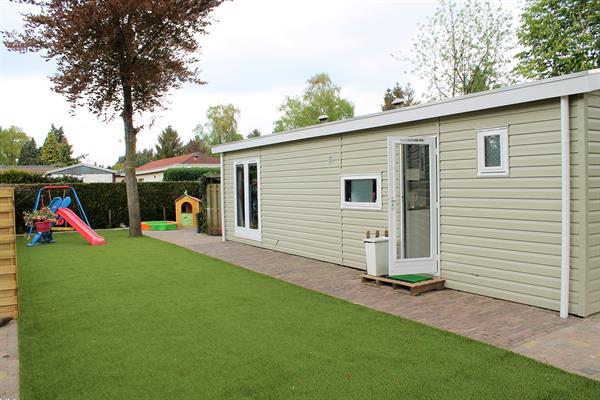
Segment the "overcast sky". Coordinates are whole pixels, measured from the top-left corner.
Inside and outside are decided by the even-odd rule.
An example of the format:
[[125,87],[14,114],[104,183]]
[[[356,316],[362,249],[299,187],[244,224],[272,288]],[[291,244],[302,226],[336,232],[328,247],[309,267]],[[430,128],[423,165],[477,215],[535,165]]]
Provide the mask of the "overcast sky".
[[[256,127],[264,134],[270,133],[278,116],[277,108],[287,95],[297,95],[303,90],[306,80],[315,73],[327,72],[342,89],[342,95],[354,103],[356,116],[380,111],[383,91],[397,82],[405,83],[410,81],[420,93],[427,87],[413,77],[410,64],[397,61],[391,54],[400,52],[408,55],[419,22],[423,22],[434,12],[436,1],[368,0],[237,0],[223,3],[213,15],[217,20],[210,29],[210,34],[201,38],[201,78],[209,83],[201,86],[187,86],[171,94],[167,111],[158,112],[154,126],[138,134],[138,149],[152,147],[160,130],[170,124],[177,129],[184,142],[193,136],[193,129],[197,124],[206,122],[205,113],[210,105],[232,103],[240,109],[239,130],[245,136]],[[87,161],[111,166],[124,151],[122,122],[118,120],[106,123],[81,109],[70,115],[69,106],[61,96],[52,92],[47,77],[53,73],[53,65],[44,62],[36,53],[23,55],[9,52],[0,43],[0,126],[16,125],[42,144],[51,123],[63,127],[76,155],[88,154]],[[0,30],[20,28],[19,5],[0,0]],[[505,0],[503,4],[517,16],[518,0]]]

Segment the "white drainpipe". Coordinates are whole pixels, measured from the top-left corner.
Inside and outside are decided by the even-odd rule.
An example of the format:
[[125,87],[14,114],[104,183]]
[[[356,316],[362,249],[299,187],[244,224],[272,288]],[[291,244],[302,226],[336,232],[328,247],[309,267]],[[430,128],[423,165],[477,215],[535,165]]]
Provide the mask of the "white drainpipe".
[[220,195],[221,221],[222,241],[226,241],[225,234],[225,219],[224,215],[225,211],[224,204],[224,186],[225,182],[224,177],[224,157],[223,153],[220,153]]
[[561,112],[561,164],[562,186],[562,239],[561,282],[560,305],[560,318],[567,318],[569,313],[569,297],[570,275],[570,135],[569,112],[569,99],[567,95],[560,98]]

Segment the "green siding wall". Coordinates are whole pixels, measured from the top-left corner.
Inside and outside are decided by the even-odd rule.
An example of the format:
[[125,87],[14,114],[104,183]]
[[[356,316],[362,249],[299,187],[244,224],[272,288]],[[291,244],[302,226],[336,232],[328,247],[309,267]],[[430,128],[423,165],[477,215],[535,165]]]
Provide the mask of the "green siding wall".
[[[387,136],[438,135],[440,148],[440,221],[441,273],[451,288],[558,310],[559,305],[561,246],[561,197],[560,114],[559,99],[544,101],[430,120],[420,123],[286,143],[224,154],[226,239],[363,269],[365,264],[362,240],[367,230],[387,230]],[[586,124],[581,123],[582,96],[571,98],[572,160],[572,256],[570,312],[586,316],[585,298],[587,253],[582,234],[586,229],[586,206],[582,206],[585,189],[585,148],[581,139]],[[233,233],[232,161],[252,156],[261,157],[262,243],[236,238]],[[476,129],[509,126],[510,177],[476,177]],[[383,210],[340,210],[340,175],[354,173],[382,173]],[[590,298],[598,296],[600,292],[590,292]],[[600,277],[600,268],[591,274]]]
[[[441,221],[441,271],[448,287],[557,310],[560,298],[561,232],[561,175],[560,108],[559,99],[476,113],[449,117],[440,119]],[[476,129],[508,126],[509,138],[510,177],[476,177]],[[585,268],[585,249],[581,247],[580,228],[582,219],[577,190],[572,191],[572,241],[570,311],[577,314],[585,312],[580,297],[582,282],[582,272]],[[582,164],[578,150],[577,99],[573,98],[571,104],[572,166]],[[574,177],[572,184],[573,190],[586,181]]]
[[588,314],[600,312],[600,92],[594,92],[586,95],[588,130],[588,141],[587,145],[588,155],[588,194],[587,203],[588,261],[587,292]]

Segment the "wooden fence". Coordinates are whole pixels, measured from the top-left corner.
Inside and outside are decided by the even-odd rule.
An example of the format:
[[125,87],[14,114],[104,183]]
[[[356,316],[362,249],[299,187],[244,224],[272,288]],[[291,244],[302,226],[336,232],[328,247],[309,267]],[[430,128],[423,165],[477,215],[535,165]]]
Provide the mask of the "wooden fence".
[[14,208],[14,193],[13,188],[7,187],[0,187],[0,319],[9,318],[17,319],[19,313],[17,287],[16,249],[15,213]]
[[206,233],[210,235],[221,235],[221,218],[220,195],[220,184],[212,183],[207,185],[206,190]]

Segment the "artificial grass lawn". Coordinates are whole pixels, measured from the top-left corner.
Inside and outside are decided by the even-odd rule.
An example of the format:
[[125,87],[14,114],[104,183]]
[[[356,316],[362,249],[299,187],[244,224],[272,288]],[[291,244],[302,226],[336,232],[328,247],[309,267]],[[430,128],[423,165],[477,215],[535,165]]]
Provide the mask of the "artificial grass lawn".
[[127,239],[125,231],[103,231],[109,245],[91,248],[78,234],[57,234],[55,244],[26,248],[22,237],[18,244],[21,315],[19,322],[22,399],[321,399],[385,399],[389,398],[426,399],[585,399],[600,398],[600,383],[582,378],[493,347],[343,301],[239,268],[176,246],[148,238]]

